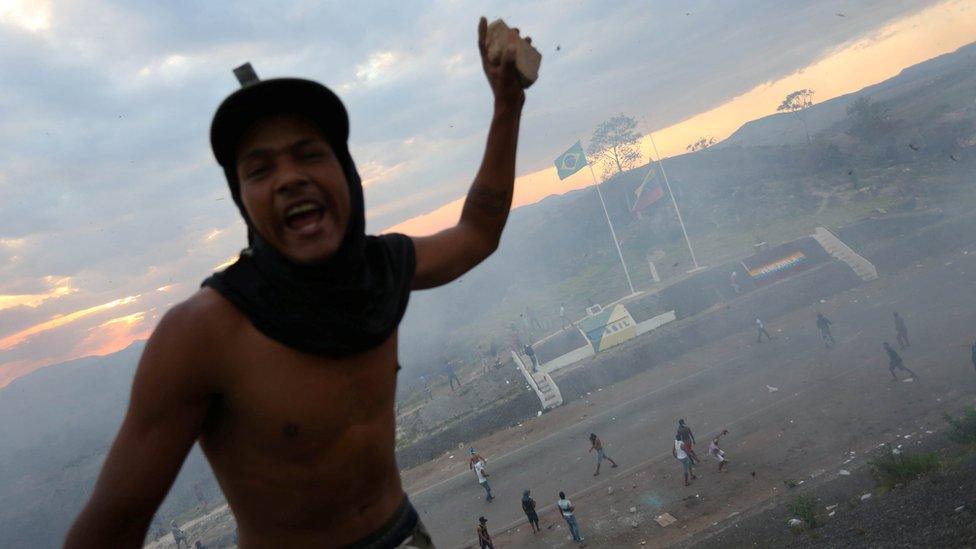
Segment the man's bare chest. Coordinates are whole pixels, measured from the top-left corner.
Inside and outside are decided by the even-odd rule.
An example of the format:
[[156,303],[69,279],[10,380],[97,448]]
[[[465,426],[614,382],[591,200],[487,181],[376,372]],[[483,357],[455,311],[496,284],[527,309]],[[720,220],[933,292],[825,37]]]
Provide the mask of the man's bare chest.
[[392,428],[397,366],[396,340],[395,336],[379,347],[354,356],[337,358],[313,356],[295,351],[258,335],[249,337],[230,354],[225,377],[227,381],[213,420],[214,430],[234,439],[236,443],[277,452],[284,448],[310,457],[345,439]]

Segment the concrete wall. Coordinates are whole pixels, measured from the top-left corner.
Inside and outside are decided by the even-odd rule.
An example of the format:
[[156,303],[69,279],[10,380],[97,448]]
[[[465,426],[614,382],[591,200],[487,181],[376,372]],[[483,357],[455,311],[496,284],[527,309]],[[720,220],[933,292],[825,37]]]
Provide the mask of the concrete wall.
[[541,369],[550,374],[559,369],[585,359],[596,354],[591,346],[587,345],[574,350],[546,363],[542,364]]

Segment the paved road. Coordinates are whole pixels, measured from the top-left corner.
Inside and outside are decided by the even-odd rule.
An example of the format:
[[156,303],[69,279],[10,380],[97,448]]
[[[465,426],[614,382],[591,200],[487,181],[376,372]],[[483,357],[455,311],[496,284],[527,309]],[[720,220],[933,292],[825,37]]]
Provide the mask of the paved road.
[[[969,361],[968,345],[976,333],[976,254],[959,254],[861,286],[815,306],[833,320],[838,347],[824,350],[815,327],[814,306],[766,322],[775,340],[757,346],[751,327],[734,336],[713,343],[606,390],[601,405],[587,408],[583,402],[571,403],[558,412],[573,416],[565,427],[529,438],[523,447],[503,455],[486,455],[495,501],[488,505],[473,473],[467,472],[431,483],[427,487],[409,490],[413,501],[439,546],[456,547],[472,540],[476,518],[485,514],[497,530],[523,517],[519,501],[523,489],[530,488],[540,507],[551,506],[561,489],[571,496],[584,494],[654,464],[659,468],[676,467],[669,456],[676,420],[683,416],[696,432],[703,455],[708,433],[727,426],[740,441],[776,437],[801,417],[808,429],[827,441],[805,448],[802,432],[787,436],[765,459],[750,454],[751,466],[777,467],[821,456],[855,442],[859,428],[844,425],[862,424],[881,429],[905,419],[906,405],[916,406],[909,413],[924,414],[942,406],[928,395],[971,395],[976,389],[976,376]],[[907,365],[917,371],[921,379],[917,384],[890,384],[881,340],[895,341],[890,311],[898,310],[909,324],[914,346],[903,354]],[[596,454],[587,454],[589,432],[598,432],[609,454],[622,465],[620,469],[604,468],[600,477],[592,477]],[[662,482],[658,496],[664,504],[686,496],[675,478]],[[830,417],[834,431],[823,432],[813,419],[819,414]],[[849,407],[850,417],[837,410]],[[796,457],[812,451],[818,456]]]

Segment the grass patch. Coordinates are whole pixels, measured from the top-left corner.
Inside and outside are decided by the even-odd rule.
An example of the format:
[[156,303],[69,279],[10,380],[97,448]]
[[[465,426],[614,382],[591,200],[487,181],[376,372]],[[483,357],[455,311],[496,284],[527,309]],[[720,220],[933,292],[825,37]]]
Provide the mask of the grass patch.
[[943,414],[944,419],[949,425],[948,437],[952,441],[957,443],[966,444],[976,443],[976,408],[969,406],[964,409],[962,417],[957,419],[951,416],[947,413]]
[[818,507],[818,500],[816,497],[807,495],[799,495],[788,505],[788,510],[793,517],[803,520],[809,528],[815,528],[821,525],[817,511]]
[[907,454],[895,453],[889,451],[877,458],[873,459],[870,463],[873,474],[878,481],[888,487],[892,487],[898,484],[905,484],[927,473],[937,470],[941,467],[941,461],[936,453],[930,452]]

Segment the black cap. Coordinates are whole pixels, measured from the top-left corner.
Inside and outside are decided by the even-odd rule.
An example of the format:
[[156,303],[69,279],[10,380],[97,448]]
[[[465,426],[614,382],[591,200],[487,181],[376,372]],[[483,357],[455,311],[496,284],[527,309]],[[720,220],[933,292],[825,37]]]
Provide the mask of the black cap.
[[479,522],[482,523],[486,523],[487,521],[487,520],[484,516],[480,516],[482,517],[479,517]]
[[349,133],[348,115],[340,99],[330,90],[321,84],[310,80],[295,78],[279,78],[260,81],[254,78],[240,78],[244,83],[243,87],[226,98],[217,109],[211,125],[211,144],[217,162],[226,169],[233,169],[237,145],[244,132],[259,118],[273,114],[292,113],[307,117],[320,127],[333,148],[340,147],[345,148]]

